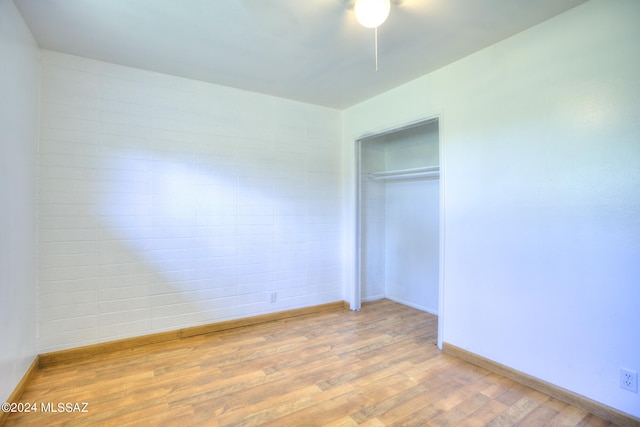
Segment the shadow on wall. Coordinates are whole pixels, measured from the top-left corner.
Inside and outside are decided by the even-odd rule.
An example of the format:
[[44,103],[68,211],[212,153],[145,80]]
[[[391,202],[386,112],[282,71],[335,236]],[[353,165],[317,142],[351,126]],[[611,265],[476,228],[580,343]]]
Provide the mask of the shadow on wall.
[[[307,276],[307,192],[304,162],[299,166],[301,179],[286,186],[278,185],[281,194],[274,194],[274,181],[278,180],[278,172],[266,161],[261,165],[240,164],[231,153],[206,156],[186,154],[179,161],[143,151],[130,150],[104,159],[100,169],[99,209],[100,233],[98,239],[100,262],[108,279],[100,290],[101,325],[128,323],[141,331],[159,331],[235,317],[272,309],[271,294],[276,288],[304,287]],[[339,262],[334,253],[325,256],[327,264]],[[252,305],[252,311],[242,310],[243,305]],[[290,170],[287,181],[292,181]]]

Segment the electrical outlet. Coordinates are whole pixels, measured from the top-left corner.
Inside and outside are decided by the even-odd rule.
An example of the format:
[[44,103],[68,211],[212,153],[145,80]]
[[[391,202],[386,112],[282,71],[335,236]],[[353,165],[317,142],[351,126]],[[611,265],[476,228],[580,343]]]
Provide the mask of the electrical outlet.
[[271,292],[270,295],[270,303],[275,303],[277,299],[277,293],[275,292]]
[[622,368],[620,368],[620,387],[626,390],[637,393],[638,391],[638,374],[637,372]]

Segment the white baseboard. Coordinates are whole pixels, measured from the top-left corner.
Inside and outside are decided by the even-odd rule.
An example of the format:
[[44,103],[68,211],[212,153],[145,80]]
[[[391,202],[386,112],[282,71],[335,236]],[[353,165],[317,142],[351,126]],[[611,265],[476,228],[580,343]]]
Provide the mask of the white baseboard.
[[415,308],[419,310],[427,312],[431,314],[438,315],[438,310],[436,309],[429,308],[415,303],[398,298],[387,295],[384,295],[374,299],[380,299],[385,298],[395,302]]
[[369,296],[361,299],[361,302],[368,302],[382,299],[386,298],[384,294],[379,294],[377,295]]

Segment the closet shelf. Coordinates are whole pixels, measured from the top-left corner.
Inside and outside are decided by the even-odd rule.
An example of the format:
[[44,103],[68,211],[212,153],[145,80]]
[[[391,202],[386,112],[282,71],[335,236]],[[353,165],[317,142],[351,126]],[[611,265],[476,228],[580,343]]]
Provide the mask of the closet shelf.
[[376,172],[369,173],[369,179],[375,181],[389,181],[412,180],[435,179],[439,178],[439,166],[429,166],[431,167],[426,167],[407,169]]

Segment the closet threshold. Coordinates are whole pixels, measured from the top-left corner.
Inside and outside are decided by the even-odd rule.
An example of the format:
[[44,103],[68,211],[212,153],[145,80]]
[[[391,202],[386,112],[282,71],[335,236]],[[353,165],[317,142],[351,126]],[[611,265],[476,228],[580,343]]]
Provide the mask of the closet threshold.
[[396,170],[376,172],[369,173],[369,179],[373,181],[389,181],[412,180],[435,179],[439,178],[439,166],[429,166],[431,167],[426,167],[407,169]]

